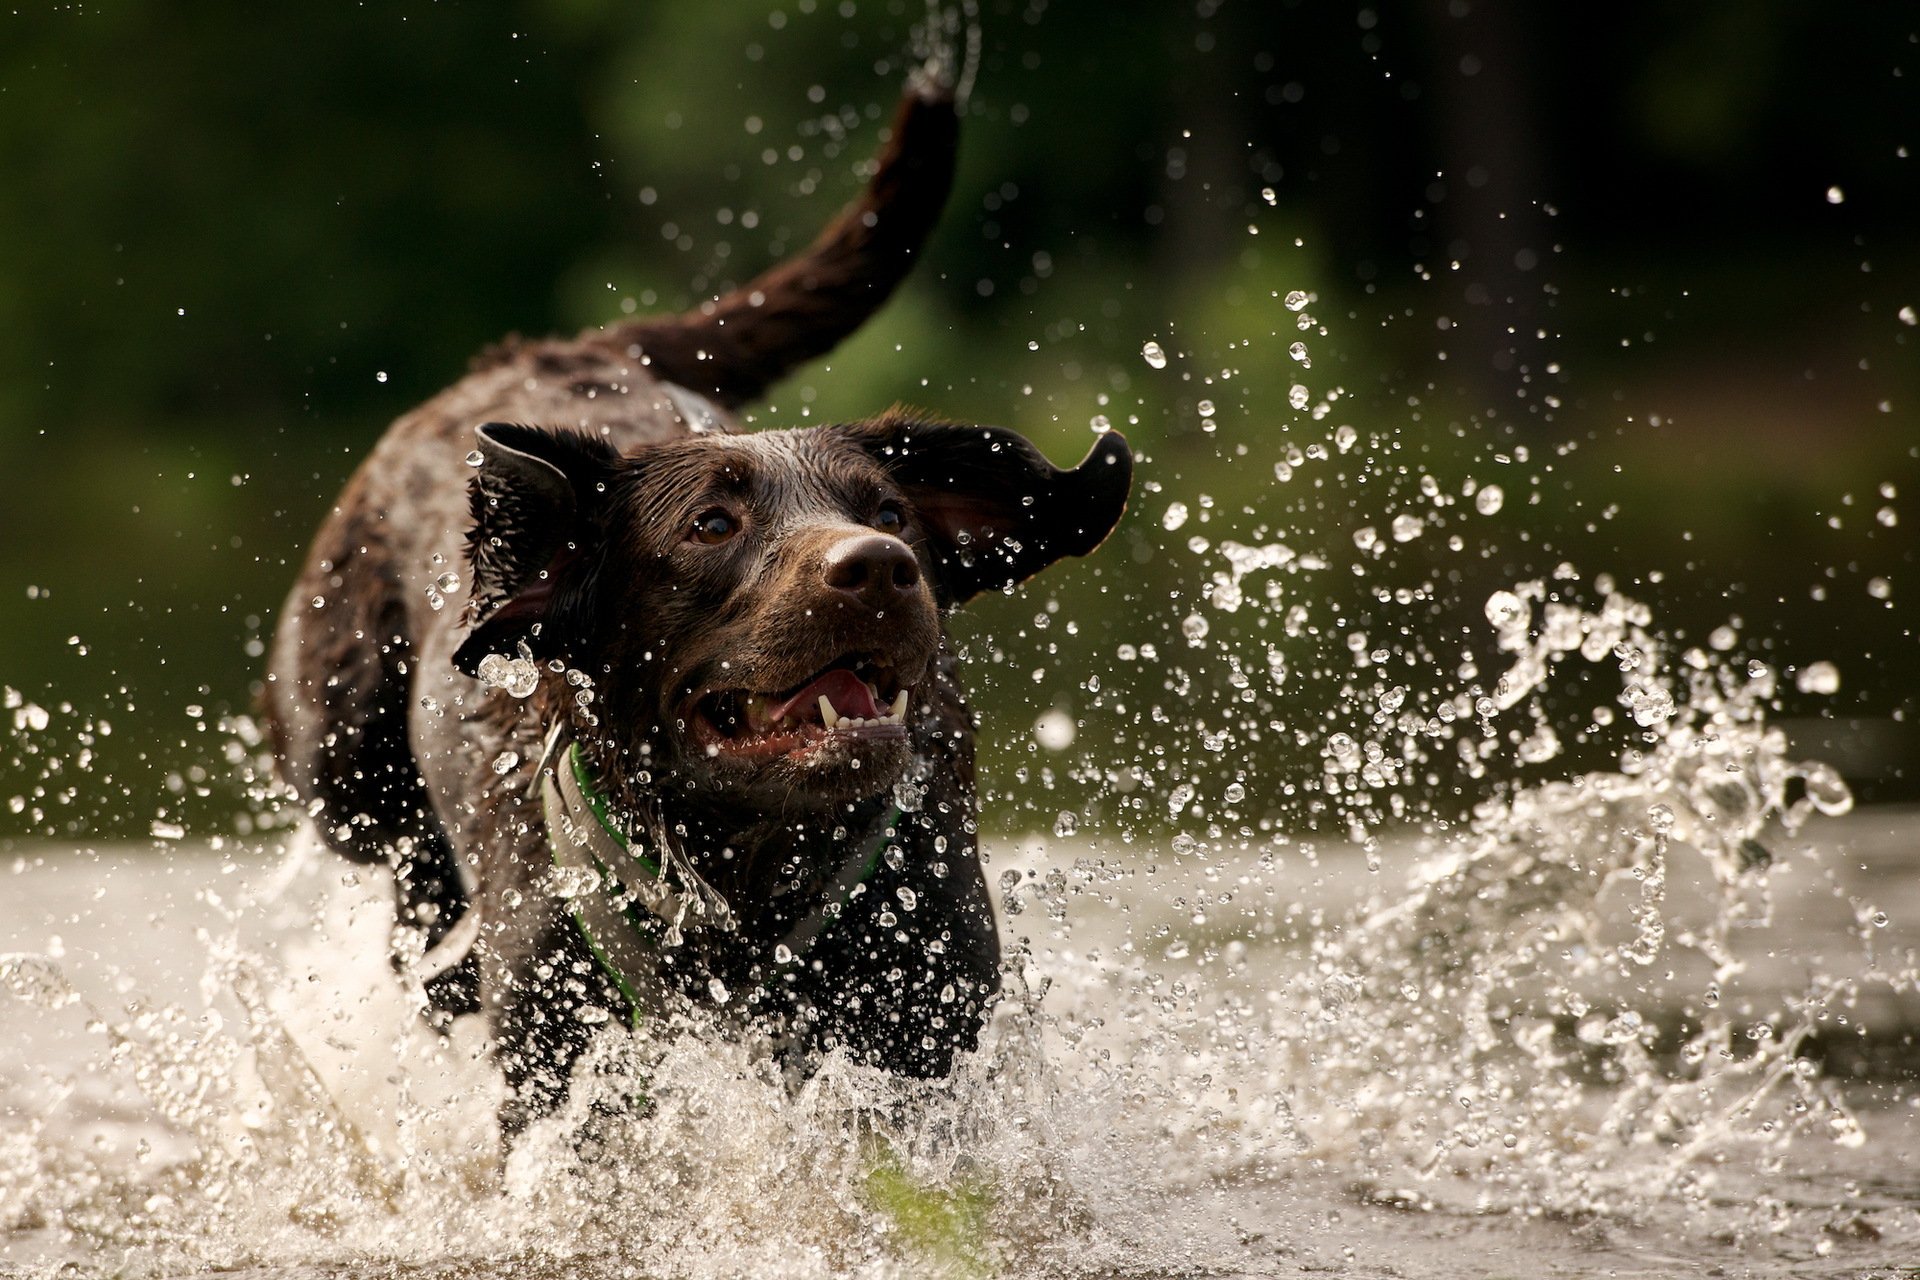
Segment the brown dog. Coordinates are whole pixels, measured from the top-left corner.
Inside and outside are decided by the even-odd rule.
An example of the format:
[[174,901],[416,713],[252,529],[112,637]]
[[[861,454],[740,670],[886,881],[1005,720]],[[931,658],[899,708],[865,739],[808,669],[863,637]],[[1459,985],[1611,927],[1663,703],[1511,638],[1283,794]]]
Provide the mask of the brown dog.
[[[1124,440],[1108,433],[1074,471],[1058,471],[1019,435],[895,411],[868,422],[739,436],[727,411],[856,329],[904,276],[949,190],[958,127],[950,90],[924,76],[906,94],[868,189],[803,254],[694,312],[494,351],[466,378],[394,425],[350,481],[319,533],[277,629],[266,700],[280,766],[334,849],[395,870],[400,921],[417,929],[428,950],[412,964],[439,1015],[485,1013],[514,1097],[503,1120],[514,1130],[563,1096],[570,1066],[599,1022],[717,1003],[763,1024],[800,1060],[833,1046],[905,1074],[942,1075],[970,1047],[999,984],[999,948],[976,848],[971,724],[941,621],[946,610],[1098,546],[1123,513],[1132,467]],[[445,600],[464,583],[464,610]]]

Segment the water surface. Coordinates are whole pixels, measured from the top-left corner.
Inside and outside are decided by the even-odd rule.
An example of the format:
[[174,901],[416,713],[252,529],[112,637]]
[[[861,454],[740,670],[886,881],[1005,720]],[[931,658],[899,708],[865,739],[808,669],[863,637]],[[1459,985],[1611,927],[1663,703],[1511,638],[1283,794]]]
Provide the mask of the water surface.
[[[645,1077],[654,1111],[597,1121],[580,1105],[501,1163],[488,1122],[499,1088],[470,1029],[444,1041],[420,1031],[382,956],[389,905],[381,885],[294,838],[269,847],[23,848],[0,906],[15,999],[0,1006],[7,1056],[0,1063],[0,1272],[11,1275],[236,1273],[250,1276],[771,1274],[1521,1276],[1909,1274],[1920,1253],[1920,1113],[1912,1086],[1913,989],[1870,979],[1875,963],[1912,965],[1910,921],[1920,910],[1920,813],[1871,809],[1771,834],[1770,912],[1726,931],[1738,975],[1718,997],[1739,1006],[1724,1075],[1680,1065],[1674,1028],[1621,1042],[1607,973],[1583,974],[1599,1024],[1541,1031],[1553,1070],[1508,1046],[1471,1046],[1477,1024],[1414,990],[1437,970],[1398,946],[1411,903],[1471,915],[1437,879],[1410,898],[1408,866],[1449,852],[1429,845],[1268,850],[1237,859],[1058,837],[991,849],[989,871],[1014,883],[1005,928],[1027,951],[989,1045],[950,1090],[928,1097],[842,1064],[797,1087],[706,1028],[636,1042],[612,1034],[585,1094],[606,1103]],[[1677,845],[1663,917],[1676,932],[1706,928],[1726,904]],[[1709,974],[1662,961],[1656,995],[1633,1008],[1648,1024],[1698,1022]],[[1808,998],[1821,1003],[1809,1042],[1755,1073],[1753,1026]],[[1500,973],[1506,999],[1526,999],[1501,953],[1524,938],[1526,910],[1505,904],[1510,934],[1470,939],[1446,972]],[[1593,942],[1630,927],[1593,897]],[[1853,986],[1855,999],[1817,992],[1821,974]]]

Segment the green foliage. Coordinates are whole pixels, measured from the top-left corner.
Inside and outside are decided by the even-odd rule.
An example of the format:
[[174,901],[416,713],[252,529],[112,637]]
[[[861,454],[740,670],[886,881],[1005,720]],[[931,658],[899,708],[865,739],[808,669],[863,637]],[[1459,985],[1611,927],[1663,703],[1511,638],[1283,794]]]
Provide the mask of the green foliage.
[[[1099,801],[1109,784],[1089,743],[1125,739],[1136,762],[1185,760],[1181,725],[1218,690],[1179,688],[1180,627],[1219,561],[1188,540],[1275,537],[1340,553],[1316,582],[1330,618],[1373,611],[1343,555],[1398,466],[1454,484],[1518,440],[1552,463],[1516,489],[1499,548],[1431,566],[1468,613],[1390,621],[1461,631],[1479,587],[1574,556],[1587,568],[1672,572],[1664,592],[1697,630],[1737,607],[1763,616],[1780,651],[1857,661],[1848,708],[1915,714],[1896,619],[1859,582],[1913,564],[1910,530],[1825,522],[1839,495],[1920,489],[1889,428],[1920,389],[1910,334],[1893,319],[1920,264],[1910,213],[1912,95],[1882,65],[1910,36],[1893,6],[1814,23],[1789,6],[1710,6],[1683,22],[1630,6],[1601,26],[1573,9],[1537,7],[1473,48],[1487,70],[1466,78],[1441,8],[1402,0],[1355,9],[1299,4],[984,4],[983,54],[953,202],[920,270],[871,327],[753,411],[764,426],[859,417],[897,400],[1025,431],[1059,462],[1079,457],[1103,415],[1145,455],[1134,516],[1101,555],[963,619],[986,724],[988,779],[1014,801],[996,820],[1020,828]],[[10,829],[142,833],[155,813],[218,820],[232,804],[184,707],[247,710],[258,652],[309,532],[384,423],[457,377],[472,353],[509,332],[557,332],[689,304],[794,250],[855,190],[916,48],[917,0],[638,6],[593,0],[318,6],[17,5],[0,19],[0,435],[12,478],[0,548],[0,683],[117,726],[97,750],[115,784],[47,787],[44,823],[0,813]],[[1466,176],[1502,128],[1515,136],[1532,273],[1485,263]],[[1458,294],[1483,269],[1520,290],[1551,351],[1491,374]],[[1054,704],[1090,717],[1066,780],[1041,786],[1026,727]],[[1273,460],[1345,423],[1371,446],[1287,486],[1274,481]],[[1291,409],[1295,338],[1312,347],[1312,386],[1346,393],[1324,420]],[[1273,715],[1316,730],[1341,681],[1288,689]],[[1275,793],[1311,750],[1263,742],[1251,781]],[[1218,618],[1217,640],[1252,655],[1273,639],[1247,614]],[[1088,677],[1136,689],[1124,712],[1091,706]],[[1117,659],[1120,645],[1156,641],[1168,671]],[[1292,289],[1314,295],[1309,332],[1278,301]],[[1159,525],[1176,496],[1198,514],[1177,533]],[[1471,95],[1495,82],[1510,90],[1502,115]],[[1139,358],[1148,338],[1175,355],[1157,372]],[[1838,585],[1811,601],[1806,581],[1831,565]],[[1780,539],[1817,549],[1818,564],[1774,552]]]

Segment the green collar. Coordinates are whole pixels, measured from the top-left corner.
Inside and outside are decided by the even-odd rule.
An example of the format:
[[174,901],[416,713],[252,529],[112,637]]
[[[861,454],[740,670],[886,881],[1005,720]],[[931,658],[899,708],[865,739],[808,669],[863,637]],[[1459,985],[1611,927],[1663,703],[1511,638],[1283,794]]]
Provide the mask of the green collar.
[[[541,767],[539,784],[548,841],[558,875],[559,891],[594,959],[636,1011],[646,1006],[639,994],[658,967],[660,951],[681,945],[684,925],[692,922],[723,930],[734,930],[738,922],[725,898],[699,875],[682,852],[667,844],[654,858],[614,819],[575,742],[562,743],[556,727]],[[795,923],[773,947],[775,957],[804,956],[832,926],[858,888],[871,877],[889,840],[896,838],[902,810],[894,805],[834,874],[812,912]]]

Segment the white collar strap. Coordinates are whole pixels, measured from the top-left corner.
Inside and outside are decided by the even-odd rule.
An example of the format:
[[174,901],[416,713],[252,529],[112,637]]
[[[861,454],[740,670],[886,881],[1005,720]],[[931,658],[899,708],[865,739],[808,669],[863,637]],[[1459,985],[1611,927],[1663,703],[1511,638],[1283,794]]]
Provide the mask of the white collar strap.
[[[681,945],[685,923],[696,922],[730,932],[738,923],[726,899],[695,871],[684,854],[668,845],[656,861],[615,820],[588,769],[576,742],[564,740],[564,722],[549,737],[538,775],[548,841],[556,868],[573,873],[561,881],[568,909],[595,959],[636,1010],[645,1007],[638,990],[658,967],[658,951]],[[813,910],[790,927],[773,949],[777,964],[804,956],[842,914],[846,904],[872,875],[888,843],[897,838],[901,810],[895,805],[885,813],[869,838],[857,845],[829,880]]]
[[594,913],[628,919],[632,906],[639,905],[666,926],[665,945],[678,945],[681,927],[691,921],[704,921],[721,930],[732,930],[737,923],[724,897],[668,846],[656,861],[615,821],[588,770],[577,742],[572,742],[551,759],[541,778],[542,804],[549,844],[556,868],[591,874],[578,877],[579,891],[571,895],[576,914],[597,902],[605,908]]

